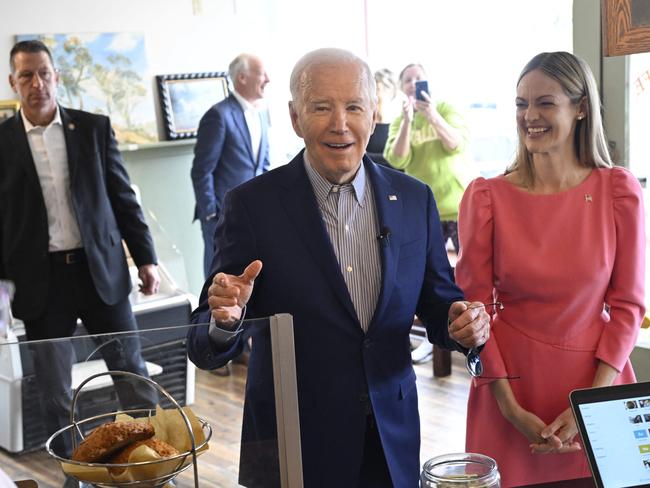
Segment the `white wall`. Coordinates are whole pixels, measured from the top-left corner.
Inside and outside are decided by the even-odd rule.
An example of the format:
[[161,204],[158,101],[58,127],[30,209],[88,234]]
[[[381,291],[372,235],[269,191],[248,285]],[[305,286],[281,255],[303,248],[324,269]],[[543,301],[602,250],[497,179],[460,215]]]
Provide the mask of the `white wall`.
[[16,34],[117,32],[144,32],[150,87],[155,100],[156,120],[160,120],[159,107],[154,78],[156,74],[210,71],[226,71],[230,60],[243,50],[256,48],[246,43],[250,33],[256,26],[246,21],[246,12],[235,12],[235,1],[203,0],[204,12],[199,16],[193,15],[192,0],[113,0],[109,2],[94,0],[65,0],[14,2],[0,0],[3,4],[0,18],[0,76],[0,99],[15,98],[6,80],[9,72],[7,57]]
[[[17,34],[96,32],[144,32],[152,91],[155,95],[154,75],[159,74],[211,71],[226,71],[231,58],[244,51],[256,53],[264,60],[271,79],[267,93],[273,127],[272,138],[278,133],[282,138],[271,147],[274,166],[286,162],[286,157],[300,147],[300,142],[292,136],[287,111],[289,73],[296,60],[308,50],[326,45],[344,47],[364,55],[365,39],[362,1],[328,0],[328,9],[323,9],[321,0],[197,0],[203,6],[201,15],[193,15],[193,0],[113,0],[109,2],[94,0],[35,0],[20,2],[0,0],[0,59],[6,59]],[[0,99],[13,99],[14,95],[6,81],[9,73],[8,60],[0,63]],[[359,26],[349,30],[343,26]]]
[[[12,2],[2,0],[3,4],[0,19],[0,53],[7,53],[14,42],[13,36],[17,34],[93,32],[144,32],[151,74],[191,71],[209,71],[227,64],[240,48],[245,31],[237,22],[241,17],[233,13],[232,2],[205,2],[206,14],[202,16],[192,16],[192,0],[114,0],[110,2],[71,0]],[[9,86],[2,85],[0,89],[0,97],[7,98],[10,94]],[[5,62],[0,65],[0,74],[5,80],[8,73],[8,66]],[[215,25],[214,18],[220,18],[219,29]],[[223,42],[229,38],[234,38],[234,42]]]

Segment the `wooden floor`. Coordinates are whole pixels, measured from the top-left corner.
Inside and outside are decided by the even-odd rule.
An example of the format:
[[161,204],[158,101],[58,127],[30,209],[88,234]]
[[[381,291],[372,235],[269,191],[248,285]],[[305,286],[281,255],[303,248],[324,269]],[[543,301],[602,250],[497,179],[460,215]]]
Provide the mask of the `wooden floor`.
[[[209,421],[213,428],[213,435],[209,450],[199,458],[199,475],[202,487],[237,487],[237,473],[243,396],[246,370],[244,366],[234,364],[231,376],[221,377],[197,370],[196,404],[192,406],[195,413]],[[421,462],[439,454],[464,451],[465,416],[469,377],[464,367],[464,361],[461,355],[452,353],[453,372],[451,376],[444,378],[433,378],[431,362],[416,366],[422,430]],[[0,448],[0,465],[12,479],[35,479],[42,488],[58,487],[62,485],[63,477],[57,463],[43,451],[13,456]],[[176,479],[177,487],[182,488],[194,486],[191,468]]]

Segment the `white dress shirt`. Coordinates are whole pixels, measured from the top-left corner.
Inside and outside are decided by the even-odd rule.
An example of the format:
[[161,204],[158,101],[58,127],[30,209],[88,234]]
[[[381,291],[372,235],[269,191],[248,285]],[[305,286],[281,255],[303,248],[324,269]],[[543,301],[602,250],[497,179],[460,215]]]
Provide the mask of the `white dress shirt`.
[[244,98],[235,90],[233,90],[233,94],[243,109],[244,115],[250,136],[252,149],[255,163],[257,163],[259,154],[262,132],[262,126],[260,117],[260,113],[256,107]]
[[65,138],[59,109],[57,105],[55,116],[51,123],[45,127],[41,126],[35,126],[27,119],[21,110],[21,114],[31,152],[40,183],[47,213],[49,236],[49,252],[81,248],[83,246],[79,227],[73,207],[70,186],[70,178]]

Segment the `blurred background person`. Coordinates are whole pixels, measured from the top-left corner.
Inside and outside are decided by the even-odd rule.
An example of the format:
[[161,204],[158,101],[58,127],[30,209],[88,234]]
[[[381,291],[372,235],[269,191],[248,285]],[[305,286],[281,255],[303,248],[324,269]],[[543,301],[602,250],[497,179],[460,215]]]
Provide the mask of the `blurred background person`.
[[376,86],[377,102],[377,116],[375,129],[371,136],[366,149],[368,156],[375,162],[389,167],[390,165],[383,155],[384,149],[387,141],[389,128],[390,124],[399,113],[397,106],[398,99],[397,94],[398,94],[397,85],[392,71],[384,68],[379,70],[374,73],[374,78]]
[[266,112],[259,109],[265,88],[269,81],[264,65],[259,57],[244,53],[236,57],[229,65],[229,76],[234,89],[227,98],[211,107],[202,118],[199,125],[191,173],[196,202],[194,218],[200,220],[204,244],[204,273],[207,278],[214,253],[214,233],[226,192],[269,169],[268,118]]
[[[390,125],[388,138],[384,151],[384,158],[394,167],[401,170],[427,184],[433,192],[440,216],[444,241],[450,240],[456,253],[459,249],[457,230],[458,207],[465,188],[474,175],[466,159],[466,152],[469,134],[464,121],[460,114],[448,103],[438,100],[435,95],[426,91],[422,93],[421,99],[416,99],[416,82],[426,80],[425,69],[419,64],[412,63],[406,66],[401,72],[398,79],[400,87],[406,96],[401,113]],[[413,362],[422,362],[431,359],[433,347],[429,340],[425,340],[412,352]]]
[[377,95],[377,108],[378,122],[389,125],[399,114],[401,110],[398,104],[400,100],[398,88],[394,73],[387,68],[383,68],[374,73],[374,77],[376,85]]
[[[269,170],[270,160],[268,129],[268,114],[263,105],[265,87],[270,81],[263,62],[258,56],[242,53],[230,62],[228,74],[234,89],[228,97],[210,108],[204,115],[199,124],[191,175],[196,201],[194,219],[200,220],[204,246],[204,275],[208,276],[215,250],[214,234],[226,193],[233,188]],[[227,365],[212,371],[216,376],[228,376],[231,368]],[[249,350],[248,346],[237,360],[247,365]]]
[[493,333],[482,353],[484,377],[473,382],[468,402],[467,451],[484,453],[497,460],[504,487],[550,482],[590,476],[589,468],[576,437],[577,429],[569,404],[569,393],[575,389],[634,382],[635,376],[629,360],[644,312],[645,231],[641,187],[628,170],[612,166],[601,119],[600,100],[591,70],[584,61],[566,52],[540,53],[525,66],[517,83],[516,109],[519,143],[515,160],[505,174],[489,179],[479,178],[470,184],[461,204],[459,216],[461,249],[456,271],[457,281],[470,300],[502,301],[504,308],[493,315]]

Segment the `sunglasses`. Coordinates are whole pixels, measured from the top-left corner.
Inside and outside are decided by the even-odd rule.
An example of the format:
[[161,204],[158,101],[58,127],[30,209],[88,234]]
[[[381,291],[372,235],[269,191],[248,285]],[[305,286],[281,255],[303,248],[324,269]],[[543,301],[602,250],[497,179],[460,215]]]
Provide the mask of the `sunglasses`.
[[[471,376],[477,378],[483,376],[483,366],[480,357],[480,351],[476,348],[471,348],[468,352],[466,356],[466,367],[468,371]],[[497,310],[504,310],[504,305],[499,301],[482,305],[478,305],[468,308],[468,310],[493,306]]]

